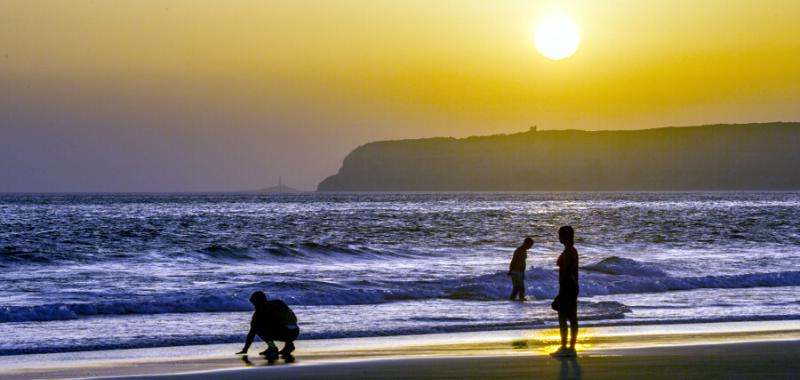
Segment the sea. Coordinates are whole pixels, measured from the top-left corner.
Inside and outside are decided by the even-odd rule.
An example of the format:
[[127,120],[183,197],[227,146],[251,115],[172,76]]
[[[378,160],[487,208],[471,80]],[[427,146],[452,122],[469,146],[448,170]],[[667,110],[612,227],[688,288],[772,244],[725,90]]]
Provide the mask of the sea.
[[[552,328],[558,322],[550,303],[558,291],[557,258],[563,248],[558,242],[557,229],[564,224],[574,226],[580,261],[579,319],[584,326],[800,319],[800,192],[698,192],[584,193],[560,192],[552,193],[317,193],[269,194],[0,194],[0,355],[243,342],[252,310],[248,296],[258,289],[291,305],[299,319],[302,340],[495,330]],[[510,302],[511,280],[506,274],[513,251],[526,236],[534,239],[526,274],[527,302]]]

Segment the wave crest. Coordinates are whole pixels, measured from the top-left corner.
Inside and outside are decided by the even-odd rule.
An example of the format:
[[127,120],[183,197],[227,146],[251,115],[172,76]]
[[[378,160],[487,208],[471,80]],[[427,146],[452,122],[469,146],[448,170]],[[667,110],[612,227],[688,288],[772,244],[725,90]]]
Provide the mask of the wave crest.
[[[505,300],[510,290],[510,281],[504,272],[491,274],[421,281],[406,281],[396,280],[369,282],[361,281],[349,282],[307,281],[295,283],[285,282],[263,282],[236,287],[180,293],[166,293],[151,295],[130,295],[124,299],[83,303],[0,307],[0,322],[17,322],[63,320],[99,315],[145,314],[248,311],[252,308],[247,299],[253,290],[265,290],[292,305],[364,305],[409,300],[444,299],[479,301]],[[654,265],[616,257],[612,257],[590,266],[604,270],[583,270],[580,279],[580,293],[582,297],[604,295],[639,293],[655,293],[696,289],[800,286],[800,271],[794,271],[694,277],[676,277],[668,275],[646,275],[642,273],[663,273],[651,269]],[[554,270],[532,267],[526,273],[527,296],[541,300],[552,299],[558,292],[558,273]]]
[[590,271],[614,275],[649,276],[665,277],[668,274],[658,266],[639,262],[635,260],[616,256],[612,256],[602,260],[595,264],[582,267],[582,270]]

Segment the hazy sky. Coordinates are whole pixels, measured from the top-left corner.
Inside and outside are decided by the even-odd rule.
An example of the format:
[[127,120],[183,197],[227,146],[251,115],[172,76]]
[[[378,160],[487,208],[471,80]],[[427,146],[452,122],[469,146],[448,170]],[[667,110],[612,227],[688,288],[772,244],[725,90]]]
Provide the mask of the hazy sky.
[[[798,121],[800,112],[800,0],[771,0],[467,1],[388,1],[372,0],[290,1],[0,0],[0,191],[195,191],[250,189],[273,185],[281,174],[288,185],[312,190],[322,178],[337,171],[347,153],[358,145],[380,139],[508,133],[538,125],[540,129],[625,129],[724,122]],[[553,13],[568,15],[580,27],[581,45],[575,55],[563,61],[548,61],[535,50],[532,33],[539,19]]]

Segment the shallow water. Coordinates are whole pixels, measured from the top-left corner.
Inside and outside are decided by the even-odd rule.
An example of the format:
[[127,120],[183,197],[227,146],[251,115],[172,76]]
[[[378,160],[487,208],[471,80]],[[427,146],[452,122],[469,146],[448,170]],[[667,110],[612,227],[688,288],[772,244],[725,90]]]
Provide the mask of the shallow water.
[[[800,193],[417,193],[409,194],[312,194],[284,195],[208,194],[0,195],[0,354],[230,342],[242,340],[249,318],[248,295],[258,289],[292,304],[300,319],[303,338],[346,337],[532,327],[554,322],[549,303],[557,291],[556,258],[560,251],[556,231],[561,224],[574,225],[581,262],[581,317],[595,324],[672,323],[686,321],[800,319]],[[531,301],[525,304],[505,302],[511,283],[505,274],[511,253],[525,235],[537,241],[529,255],[526,285]]]

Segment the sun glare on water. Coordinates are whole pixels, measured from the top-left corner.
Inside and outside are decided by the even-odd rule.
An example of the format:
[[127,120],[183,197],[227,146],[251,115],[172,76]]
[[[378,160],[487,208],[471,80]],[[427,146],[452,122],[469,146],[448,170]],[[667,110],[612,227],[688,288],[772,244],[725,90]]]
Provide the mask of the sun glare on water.
[[535,32],[535,45],[539,52],[545,57],[554,60],[560,60],[571,56],[576,52],[580,42],[580,35],[578,27],[572,20],[567,17],[558,15],[544,17],[538,25]]

